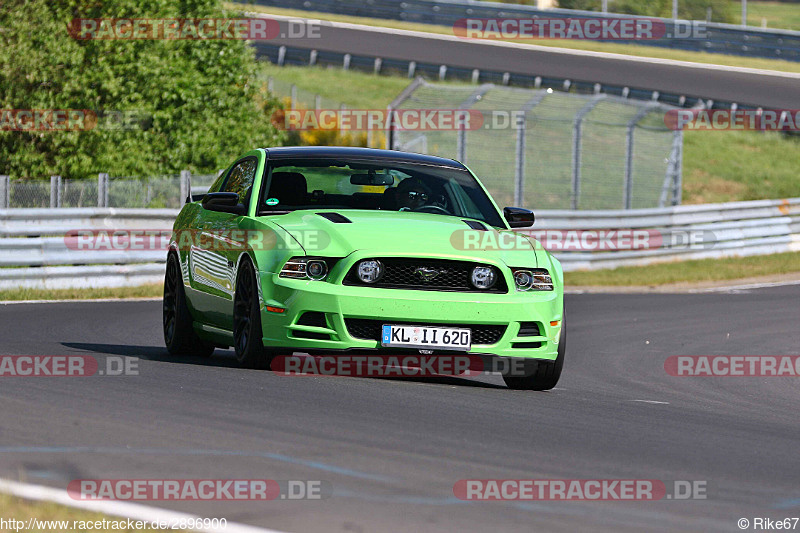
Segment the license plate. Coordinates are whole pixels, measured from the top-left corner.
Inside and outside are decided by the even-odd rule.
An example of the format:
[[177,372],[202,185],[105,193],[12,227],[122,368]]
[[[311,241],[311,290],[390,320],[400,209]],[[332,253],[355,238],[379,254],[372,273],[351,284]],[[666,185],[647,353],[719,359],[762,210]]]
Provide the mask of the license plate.
[[395,325],[382,325],[381,345],[385,347],[403,347],[423,349],[433,349],[467,351],[471,348],[471,329],[438,327]]

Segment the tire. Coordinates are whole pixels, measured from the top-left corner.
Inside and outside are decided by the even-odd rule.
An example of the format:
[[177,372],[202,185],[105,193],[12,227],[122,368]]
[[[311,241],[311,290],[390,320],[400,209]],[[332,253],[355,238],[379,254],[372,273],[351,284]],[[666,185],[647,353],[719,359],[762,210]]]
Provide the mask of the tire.
[[234,348],[238,363],[245,368],[268,369],[273,355],[264,349],[261,316],[255,271],[250,260],[246,259],[242,261],[237,279],[234,300],[233,320],[234,324]]
[[526,376],[503,376],[504,381],[510,389],[543,391],[552,389],[558,382],[562,371],[566,348],[566,323],[562,318],[562,330],[557,353],[557,358],[553,361],[548,361],[542,360],[530,362],[530,368],[526,365]]
[[204,357],[210,357],[216,348],[213,344],[199,338],[193,328],[193,320],[186,301],[185,291],[178,261],[176,254],[170,253],[167,259],[167,263],[164,286],[162,319],[165,344],[170,354],[175,355],[190,355]]

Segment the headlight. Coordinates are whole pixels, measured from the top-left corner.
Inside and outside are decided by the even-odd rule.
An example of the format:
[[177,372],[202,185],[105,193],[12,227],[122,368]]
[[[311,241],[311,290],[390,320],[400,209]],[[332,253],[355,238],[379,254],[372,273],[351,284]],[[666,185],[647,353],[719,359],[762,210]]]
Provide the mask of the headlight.
[[534,269],[517,268],[512,269],[516,290],[521,292],[530,291],[550,291],[554,290],[553,282],[549,272],[545,269]]
[[496,282],[498,277],[494,268],[486,266],[477,266],[472,270],[471,281],[476,288],[484,290],[490,289]]
[[319,259],[310,259],[303,257],[294,257],[285,263],[279,275],[280,277],[298,279],[324,280],[328,272],[328,266],[325,260]]
[[379,260],[372,259],[360,261],[357,266],[357,273],[360,280],[364,283],[371,284],[377,282],[382,277],[384,270],[382,263]]

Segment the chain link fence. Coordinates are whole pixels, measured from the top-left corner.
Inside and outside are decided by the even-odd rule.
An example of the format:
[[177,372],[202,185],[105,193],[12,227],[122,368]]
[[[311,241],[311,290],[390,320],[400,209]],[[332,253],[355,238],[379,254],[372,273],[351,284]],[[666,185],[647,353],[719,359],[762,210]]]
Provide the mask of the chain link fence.
[[471,122],[480,113],[479,127],[464,127],[439,130],[403,130],[390,126],[390,146],[395,149],[454,158],[467,164],[481,179],[500,205],[530,206],[540,209],[625,209],[679,205],[681,196],[682,132],[668,129],[663,116],[671,107],[654,102],[636,101],[604,94],[588,95],[516,88],[488,84],[477,86],[454,86],[428,83],[420,78],[414,81],[390,106],[390,110],[468,110]]
[[28,179],[22,180],[12,179],[8,176],[0,176],[0,208],[75,208],[98,207],[135,208],[180,208],[189,194],[200,194],[206,192],[220,174],[192,175],[188,170],[181,173],[151,177],[111,177],[106,173],[100,173],[97,179],[63,179],[59,176],[51,176],[49,180]]

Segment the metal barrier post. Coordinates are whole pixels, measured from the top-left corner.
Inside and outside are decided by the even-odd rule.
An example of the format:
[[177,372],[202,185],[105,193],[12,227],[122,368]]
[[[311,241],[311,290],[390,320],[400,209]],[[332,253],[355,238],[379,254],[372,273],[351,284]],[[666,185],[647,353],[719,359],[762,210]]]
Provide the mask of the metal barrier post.
[[460,124],[457,134],[457,160],[462,163],[466,163],[466,130],[464,124]]
[[582,107],[575,116],[573,123],[572,165],[571,209],[577,210],[579,205],[580,193],[581,169],[581,158],[582,124],[584,117],[606,96],[601,94],[595,97]]
[[682,151],[683,143],[683,130],[679,130],[674,133],[673,142],[676,148],[677,155],[676,160],[676,167],[674,181],[673,199],[672,201],[673,205],[680,205],[682,201],[682,171],[683,149]]
[[516,157],[515,178],[514,201],[514,205],[518,206],[522,205],[524,181],[525,155],[525,145],[526,123],[524,113],[516,116],[516,126],[517,130],[516,135]]
[[5,209],[10,207],[10,179],[8,175],[0,175],[0,209]]
[[61,207],[61,176],[55,175],[51,176],[50,199],[50,208],[57,208]]
[[623,203],[624,209],[632,209],[633,178],[633,160],[634,138],[634,131],[637,123],[646,115],[650,112],[651,107],[644,107],[638,111],[636,115],[628,122],[626,132],[626,147],[625,164],[624,187]]
[[183,170],[180,174],[180,194],[181,202],[186,203],[191,203],[191,173],[187,170]]
[[98,202],[97,206],[100,208],[108,207],[107,181],[108,177],[108,173],[98,173]]
[[394,110],[391,105],[387,107],[387,124],[386,147],[387,150],[393,150],[394,148],[395,137],[394,122]]

